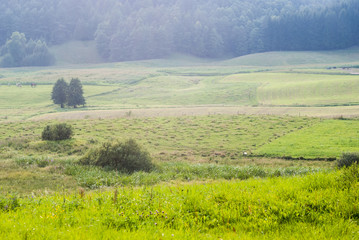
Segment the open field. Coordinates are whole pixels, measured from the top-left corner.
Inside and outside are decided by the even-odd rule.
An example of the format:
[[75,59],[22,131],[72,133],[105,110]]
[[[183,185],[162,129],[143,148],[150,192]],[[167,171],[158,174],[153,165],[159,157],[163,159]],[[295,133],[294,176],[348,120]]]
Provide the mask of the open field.
[[[316,53],[268,53],[221,61],[213,61],[182,56],[169,59],[119,63],[66,65],[66,62],[81,62],[81,56],[77,59],[64,59],[56,67],[0,69],[0,238],[15,239],[37,239],[45,235],[50,239],[105,239],[122,238],[167,239],[276,239],[305,238],[326,239],[330,238],[353,239],[359,234],[358,219],[358,185],[359,173],[357,167],[341,170],[336,169],[336,161],[343,152],[359,152],[359,99],[356,93],[359,89],[357,68],[345,68],[358,66],[359,49]],[[89,150],[97,147],[108,141],[125,140],[133,138],[150,153],[155,167],[149,172],[126,173],[100,167],[79,165],[78,160]],[[82,80],[87,105],[82,108],[61,108],[51,102],[50,96],[54,82],[63,76],[68,82],[73,76]],[[41,133],[47,125],[64,122],[71,125],[74,131],[73,139],[54,142],[41,140]],[[89,62],[97,62],[99,58],[89,51]],[[94,46],[87,42],[79,51]],[[30,83],[37,83],[37,88],[30,88]],[[22,87],[16,87],[16,83],[22,83]]]
[[[210,115],[206,116],[159,117],[141,118],[94,119],[72,120],[67,122],[73,126],[75,134],[73,139],[59,142],[47,142],[41,140],[41,133],[45,126],[57,122],[52,120],[44,121],[10,122],[2,124],[0,143],[0,157],[3,161],[2,170],[2,186],[9,186],[1,190],[6,193],[6,189],[18,189],[15,191],[27,194],[45,187],[52,191],[64,185],[66,189],[73,189],[76,184],[85,187],[97,188],[103,186],[112,186],[121,185],[125,182],[137,185],[159,183],[165,181],[183,179],[192,180],[197,179],[242,178],[241,170],[234,167],[245,167],[249,165],[262,168],[254,171],[262,173],[270,169],[264,176],[271,176],[271,171],[307,172],[316,169],[331,169],[336,162],[323,160],[337,158],[344,152],[359,152],[359,144],[356,144],[356,130],[359,126],[359,120],[336,120],[283,116]],[[109,140],[125,140],[129,138],[135,139],[148,150],[158,166],[157,173],[146,173],[136,176],[119,175],[112,171],[108,172],[97,168],[75,167],[73,163],[87,151]],[[54,179],[58,184],[48,181],[49,185],[44,184],[14,188],[9,187],[13,182],[30,179],[39,182],[41,178],[34,177],[40,172],[43,179]],[[207,173],[206,164],[214,164],[214,169],[211,174]],[[321,161],[277,159],[287,157],[309,159]],[[178,167],[170,162],[185,162],[185,166]],[[189,169],[196,169],[196,165],[191,164],[205,164],[200,169],[193,172]],[[220,175],[223,170],[227,171],[228,175]],[[229,167],[221,169],[221,164]],[[163,172],[163,168],[169,169]]]
[[358,76],[354,75],[313,74],[299,73],[251,73],[249,74],[240,74],[230,76],[221,81],[226,83],[257,82],[260,86],[257,90],[257,101],[259,105],[288,106],[294,105],[301,106],[318,106],[353,105],[358,105],[359,99],[356,93],[359,91],[359,85]]
[[[319,121],[318,119],[291,117],[261,116],[263,117],[239,115],[214,115],[210,116],[157,117],[147,118],[94,119],[68,122],[74,127],[75,135],[71,141],[67,141],[72,152],[77,148],[89,148],[91,144],[101,143],[106,140],[117,139],[123,140],[128,138],[132,138],[136,139],[153,153],[158,156],[168,153],[183,153],[187,152],[191,155],[202,155],[204,159],[216,152],[222,152],[224,155],[232,153],[237,155],[245,151],[250,152],[265,144],[270,141],[294,131],[311,126]],[[44,149],[44,154],[51,154],[53,149],[46,149],[46,142],[41,140],[41,133],[45,126],[51,122],[43,122],[25,122],[3,123],[0,140],[1,146],[19,146],[14,148],[26,149],[28,154],[33,150],[35,154]],[[66,155],[65,151],[62,155]]]
[[[85,96],[87,101],[85,111],[100,110],[131,110],[144,109],[144,113],[151,109],[155,109],[154,116],[159,108],[174,108],[179,109],[177,115],[189,113],[181,109],[197,107],[205,108],[214,107],[239,108],[230,113],[248,113],[281,114],[317,116],[334,117],[342,115],[347,116],[357,116],[359,113],[356,108],[343,108],[342,112],[336,108],[325,108],[337,106],[356,106],[359,102],[358,95],[359,87],[356,74],[350,74],[356,71],[347,69],[348,66],[357,66],[358,62],[354,62],[355,56],[359,55],[359,50],[355,48],[350,50],[318,53],[311,52],[299,53],[269,53],[250,56],[224,61],[211,61],[186,57],[175,57],[171,59],[118,63],[59,66],[44,68],[26,68],[0,69],[0,99],[1,117],[10,120],[23,120],[51,113],[63,111],[53,104],[50,99],[51,88],[57,79],[64,77],[68,81],[73,77],[78,77],[84,85]],[[28,85],[33,82],[38,84],[37,88],[33,89]],[[257,64],[252,67],[248,58],[255,60]],[[23,88],[16,88],[15,83],[23,83]],[[270,59],[273,63],[270,67],[266,63],[266,59]],[[294,107],[311,107],[296,111]],[[297,60],[289,61],[290,56]],[[317,115],[315,107],[324,107],[318,109]],[[222,112],[226,113],[226,109],[217,111]],[[265,107],[276,107],[271,110]],[[324,59],[324,55],[331,56]]]
[[269,156],[283,157],[287,156],[297,158],[303,157],[306,158],[335,158],[346,152],[359,152],[358,148],[359,144],[358,139],[359,129],[358,120],[326,120],[305,129],[291,133],[286,136],[276,140],[269,144],[258,149],[257,153]]
[[359,106],[347,106],[325,107],[263,107],[221,106],[195,106],[191,107],[166,107],[148,108],[109,110],[92,110],[70,111],[51,113],[46,113],[31,117],[27,120],[33,121],[48,120],[79,120],[84,119],[133,118],[156,117],[170,117],[193,116],[218,115],[269,115],[306,117],[335,118],[339,118],[343,117],[350,118],[354,118],[359,116]]

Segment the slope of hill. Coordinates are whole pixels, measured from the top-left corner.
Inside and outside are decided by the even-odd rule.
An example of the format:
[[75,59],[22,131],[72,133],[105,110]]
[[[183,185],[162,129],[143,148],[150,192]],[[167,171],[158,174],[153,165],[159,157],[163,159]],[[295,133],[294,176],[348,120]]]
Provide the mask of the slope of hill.
[[[351,65],[359,63],[359,46],[346,49],[329,51],[294,51],[268,52],[251,54],[227,60],[199,58],[190,55],[180,54],[173,54],[165,59],[157,59],[129,62],[133,65],[143,65],[147,67],[168,67],[208,65],[233,66],[275,67],[280,66],[313,65]],[[95,41],[73,41],[60,45],[51,46],[50,51],[56,56],[56,65],[61,66],[75,64],[94,64],[106,62],[97,52]]]
[[[51,48],[58,60],[58,66],[43,68],[16,68],[0,70],[1,99],[0,104],[6,118],[19,117],[23,119],[40,115],[51,112],[58,111],[49,98],[52,85],[59,78],[69,79],[76,76],[83,81],[87,106],[86,111],[149,108],[179,108],[216,106],[229,107],[247,107],[251,106],[270,107],[331,107],[325,109],[325,116],[352,115],[359,115],[358,111],[351,108],[346,112],[344,106],[359,106],[359,96],[355,93],[359,92],[358,76],[351,73],[359,68],[345,69],[338,66],[359,66],[359,47],[337,51],[315,52],[273,52],[250,55],[228,60],[213,60],[203,59],[182,55],[174,55],[166,59],[110,63],[103,63],[96,53],[95,42],[72,42],[64,45]],[[15,88],[16,83],[27,85],[35,81],[39,85],[36,89],[26,88]],[[256,108],[255,112],[268,113],[266,110]],[[304,114],[303,110],[297,108],[296,113]],[[341,110],[333,112],[335,106],[341,107]],[[38,98],[34,99],[33,92],[37,92]],[[19,108],[24,111],[18,113]]]
[[97,51],[96,46],[94,41],[73,41],[51,47],[50,51],[55,55],[56,61],[56,65],[84,64],[93,64],[105,62],[100,56]]
[[255,54],[247,55],[232,59],[228,60],[222,62],[223,65],[234,65],[257,66],[286,66],[299,65],[328,64],[338,64],[343,65],[355,62],[359,62],[359,47],[352,47],[352,48],[340,50],[328,51],[294,51],[272,52],[259,53]]

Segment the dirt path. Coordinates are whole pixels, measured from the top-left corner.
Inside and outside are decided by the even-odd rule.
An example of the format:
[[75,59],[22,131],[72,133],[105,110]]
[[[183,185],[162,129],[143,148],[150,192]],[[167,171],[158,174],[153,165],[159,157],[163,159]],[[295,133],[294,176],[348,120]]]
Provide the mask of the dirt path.
[[109,118],[138,117],[154,117],[177,116],[192,116],[209,115],[222,114],[235,115],[239,114],[254,115],[280,115],[303,116],[328,118],[345,117],[359,117],[359,106],[331,107],[235,107],[201,106],[199,107],[184,107],[137,109],[102,110],[82,111],[59,113],[52,113],[34,117],[28,120],[38,121],[36,120],[50,120],[54,119],[61,120],[90,119]]

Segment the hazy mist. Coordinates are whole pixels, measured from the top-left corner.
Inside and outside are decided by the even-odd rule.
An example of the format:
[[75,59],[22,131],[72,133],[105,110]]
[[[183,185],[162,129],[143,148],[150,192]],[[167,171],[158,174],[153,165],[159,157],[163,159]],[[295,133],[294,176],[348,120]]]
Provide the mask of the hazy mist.
[[47,59],[35,58],[36,65],[49,65],[53,63],[45,48],[71,41],[95,41],[97,50],[105,61],[116,61],[161,58],[175,52],[189,54],[205,58],[234,57],[259,52],[285,50],[325,50],[351,47],[359,43],[359,2],[355,0],[240,0],[139,0],[126,1],[108,0],[103,1],[93,0],[29,0],[18,0],[16,1],[3,1],[0,5],[0,45],[4,46],[1,51],[2,58],[7,61],[1,65],[31,65],[23,58],[39,54],[32,50],[28,53],[22,52],[22,57],[14,57],[6,44],[16,31],[25,35],[24,46],[26,50],[26,42],[32,40],[42,46],[42,53]]

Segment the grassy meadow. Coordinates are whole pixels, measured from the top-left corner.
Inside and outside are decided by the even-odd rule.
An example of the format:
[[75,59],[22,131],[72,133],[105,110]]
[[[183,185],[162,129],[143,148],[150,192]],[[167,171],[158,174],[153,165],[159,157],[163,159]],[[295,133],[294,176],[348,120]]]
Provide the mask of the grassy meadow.
[[359,143],[358,140],[359,129],[358,120],[344,119],[346,120],[326,120],[312,126],[303,130],[291,133],[264,146],[257,151],[258,154],[265,154],[268,156],[288,156],[296,158],[339,158],[342,153],[349,152],[357,152]]
[[[176,56],[166,60],[152,60],[133,62],[73,65],[63,65],[62,62],[69,61],[59,55],[59,66],[43,68],[17,68],[0,70],[0,104],[1,114],[0,119],[13,120],[25,120],[35,116],[43,116],[49,113],[63,111],[53,104],[50,99],[51,88],[58,78],[64,78],[68,81],[73,77],[77,77],[82,81],[87,102],[85,110],[142,109],[172,107],[170,108],[215,106],[228,107],[232,106],[243,107],[324,107],[327,116],[332,116],[329,106],[345,106],[358,105],[359,101],[356,93],[359,89],[357,81],[357,75],[351,74],[357,68],[347,68],[359,64],[353,60],[359,56],[359,50],[355,48],[349,50],[318,53],[311,52],[297,53],[276,53],[256,54],[235,59],[222,61],[212,61],[181,56]],[[30,83],[37,83],[37,88],[30,88]],[[23,88],[15,87],[16,83],[23,83]],[[353,114],[343,110],[344,115]],[[266,63],[271,58],[272,66]],[[65,50],[71,46],[64,46]],[[83,56],[83,61],[88,57]],[[60,48],[55,52],[61,52]]]
[[[0,238],[13,239],[203,239],[354,239],[359,233],[358,218],[359,214],[358,167],[338,170],[335,162],[344,152],[359,152],[359,108],[358,104],[359,76],[355,74],[359,56],[358,49],[328,52],[290,52],[257,54],[229,60],[214,60],[198,59],[186,56],[174,56],[168,59],[118,63],[102,63],[93,51],[85,51],[88,62],[59,54],[63,51],[59,48],[53,50],[60,58],[57,66],[45,68],[24,68],[0,69]],[[148,151],[155,166],[150,172],[129,173],[93,166],[79,165],[79,159],[89,151],[109,141],[123,141],[132,138]],[[86,107],[62,109],[50,99],[53,84],[62,77],[68,81],[77,76],[83,84]],[[74,133],[72,139],[60,141],[43,141],[40,136],[45,126],[64,122],[72,126]],[[78,51],[92,47],[91,43],[71,43],[63,48],[80,47]],[[38,84],[32,89],[30,83]]]
[[335,172],[311,174],[303,177],[256,179],[244,181],[222,181],[188,184],[165,184],[153,187],[127,188],[117,188],[112,191],[90,193],[82,189],[78,193],[70,195],[59,194],[39,197],[0,199],[0,206],[5,209],[0,212],[0,236],[9,239],[37,239],[41,238],[54,239],[140,239],[236,239],[240,238],[247,239],[355,239],[359,233],[358,218],[358,183],[358,168]]
[[285,72],[287,73],[258,73],[233,75],[226,78],[223,81],[227,83],[257,82],[259,86],[256,91],[257,95],[257,103],[260,105],[287,106],[324,106],[347,105],[357,105],[359,99],[356,93],[358,92],[359,88],[358,77],[354,75],[319,74],[295,73]]

